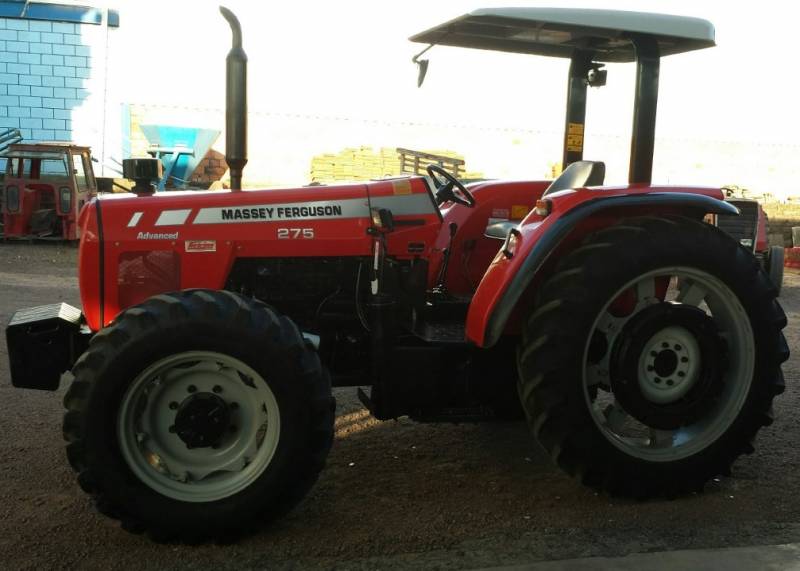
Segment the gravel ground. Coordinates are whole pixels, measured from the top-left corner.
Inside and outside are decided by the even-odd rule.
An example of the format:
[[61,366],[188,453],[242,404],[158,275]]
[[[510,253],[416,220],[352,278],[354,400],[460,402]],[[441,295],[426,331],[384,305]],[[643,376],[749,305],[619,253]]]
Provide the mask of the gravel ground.
[[[64,387],[56,394],[12,389],[8,376],[5,338],[0,343],[0,565],[9,569],[75,568],[200,569],[325,569],[455,569],[599,555],[610,556],[662,550],[789,543],[800,540],[800,421],[795,413],[800,403],[797,387],[800,353],[795,353],[785,367],[787,392],[776,401],[777,421],[761,432],[756,453],[737,462],[733,476],[710,484],[704,494],[668,501],[638,503],[614,500],[581,487],[553,468],[520,423],[433,425],[404,421],[380,423],[369,418],[350,389],[336,390],[339,404],[336,441],[327,466],[317,486],[297,509],[273,526],[234,545],[159,545],[121,530],[116,523],[96,514],[76,483],[66,461],[60,428]],[[5,323],[16,308],[62,300],[79,306],[75,269],[76,249],[54,245],[0,244],[0,322]],[[798,345],[797,314],[800,309],[800,274],[790,272],[786,278],[782,300],[791,323],[786,332],[791,347]]]

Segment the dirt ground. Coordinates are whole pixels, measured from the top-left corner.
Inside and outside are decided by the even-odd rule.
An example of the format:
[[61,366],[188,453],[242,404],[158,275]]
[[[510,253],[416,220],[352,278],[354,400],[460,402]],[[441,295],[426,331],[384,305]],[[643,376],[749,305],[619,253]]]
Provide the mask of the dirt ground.
[[[324,569],[457,569],[599,555],[611,556],[662,550],[776,544],[800,541],[800,430],[798,378],[800,351],[785,366],[787,392],[776,401],[777,422],[760,433],[756,454],[738,460],[732,477],[711,483],[703,494],[675,500],[639,503],[613,500],[585,489],[553,468],[521,424],[430,425],[405,421],[380,423],[370,419],[349,389],[336,390],[339,403],[336,443],[319,483],[303,503],[281,522],[233,545],[159,545],[121,530],[117,524],[97,514],[77,485],[65,457],[60,427],[64,387],[56,394],[17,390],[10,386],[4,335],[0,340],[0,567],[10,569],[74,568],[89,569]],[[75,272],[76,248],[52,245],[0,244],[0,323],[6,323],[16,308],[62,301],[80,306]],[[787,274],[782,299],[790,324],[786,331],[791,348],[797,347],[800,304],[800,273]]]

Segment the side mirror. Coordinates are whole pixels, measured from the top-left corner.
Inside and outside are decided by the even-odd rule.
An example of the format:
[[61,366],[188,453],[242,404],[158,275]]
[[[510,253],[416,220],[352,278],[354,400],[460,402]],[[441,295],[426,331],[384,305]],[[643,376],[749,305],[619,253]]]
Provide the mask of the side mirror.
[[420,52],[412,57],[412,62],[418,65],[418,78],[417,83],[418,89],[423,84],[428,68],[429,64],[429,60],[425,59],[419,59],[423,54],[433,47],[434,44],[430,44],[430,45]]
[[429,63],[429,60],[425,59],[426,60],[419,60],[415,61],[418,67],[418,78],[417,82],[418,88],[423,84],[427,71]]

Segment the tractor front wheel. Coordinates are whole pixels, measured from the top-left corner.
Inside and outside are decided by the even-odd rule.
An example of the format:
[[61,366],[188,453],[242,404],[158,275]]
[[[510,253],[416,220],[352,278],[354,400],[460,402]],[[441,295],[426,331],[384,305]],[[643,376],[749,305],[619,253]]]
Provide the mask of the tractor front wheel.
[[668,497],[701,489],[709,479],[727,472],[738,455],[752,452],[756,431],[772,422],[772,399],[785,388],[780,365],[789,355],[782,331],[787,318],[775,299],[776,291],[752,254],[713,226],[682,218],[642,218],[626,220],[588,236],[580,246],[560,260],[552,276],[540,287],[536,308],[526,324],[518,355],[520,397],[533,433],[560,467],[589,486],[619,495],[641,498],[655,496]]
[[313,348],[308,346],[295,325],[263,304],[228,292],[197,290],[157,296],[124,312],[114,323],[97,334],[74,367],[75,378],[65,398],[64,430],[69,461],[78,474],[79,484],[94,497],[99,511],[121,520],[126,529],[149,532],[157,539],[191,541],[229,539],[285,513],[301,500],[317,478],[332,443],[334,410],[330,381]]

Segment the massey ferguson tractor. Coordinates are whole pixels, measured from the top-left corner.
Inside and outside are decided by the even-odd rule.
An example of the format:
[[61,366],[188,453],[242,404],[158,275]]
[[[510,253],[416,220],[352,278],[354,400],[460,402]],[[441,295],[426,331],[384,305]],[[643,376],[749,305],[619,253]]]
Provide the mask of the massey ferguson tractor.
[[742,246],[752,251],[761,264],[780,294],[782,288],[784,272],[784,247],[777,245],[770,246],[767,238],[768,224],[768,218],[761,204],[756,200],[734,196],[731,186],[723,188],[727,195],[726,201],[736,206],[739,211],[738,215],[722,215],[710,216],[710,221],[740,242]]
[[[6,328],[12,381],[19,388],[56,390],[63,372],[72,370],[63,425],[69,463],[101,512],[122,521],[124,528],[165,540],[199,541],[230,537],[285,514],[307,494],[322,469],[333,440],[335,386],[370,387],[358,395],[378,420],[406,416],[421,421],[472,421],[525,415],[535,437],[561,469],[594,489],[633,498],[669,497],[697,491],[752,448],[757,431],[773,422],[772,399],[785,389],[781,366],[790,354],[782,332],[787,322],[774,286],[750,250],[703,218],[738,213],[719,189],[651,184],[660,57],[714,46],[713,25],[700,19],[615,11],[524,8],[478,10],[411,37],[416,42],[560,57],[570,60],[562,174],[553,181],[483,182],[467,186],[437,166],[427,168],[434,185],[421,175],[355,184],[272,190],[240,190],[246,160],[246,63],[238,20],[222,8],[234,35],[227,63],[227,161],[232,173],[229,192],[153,193],[144,163],[128,164],[138,181],[134,193],[99,196],[84,207],[80,216],[79,280],[82,310],[60,303],[17,311]],[[587,87],[605,82],[605,62],[632,62],[637,69],[628,183],[604,185],[604,163],[582,159]]]

